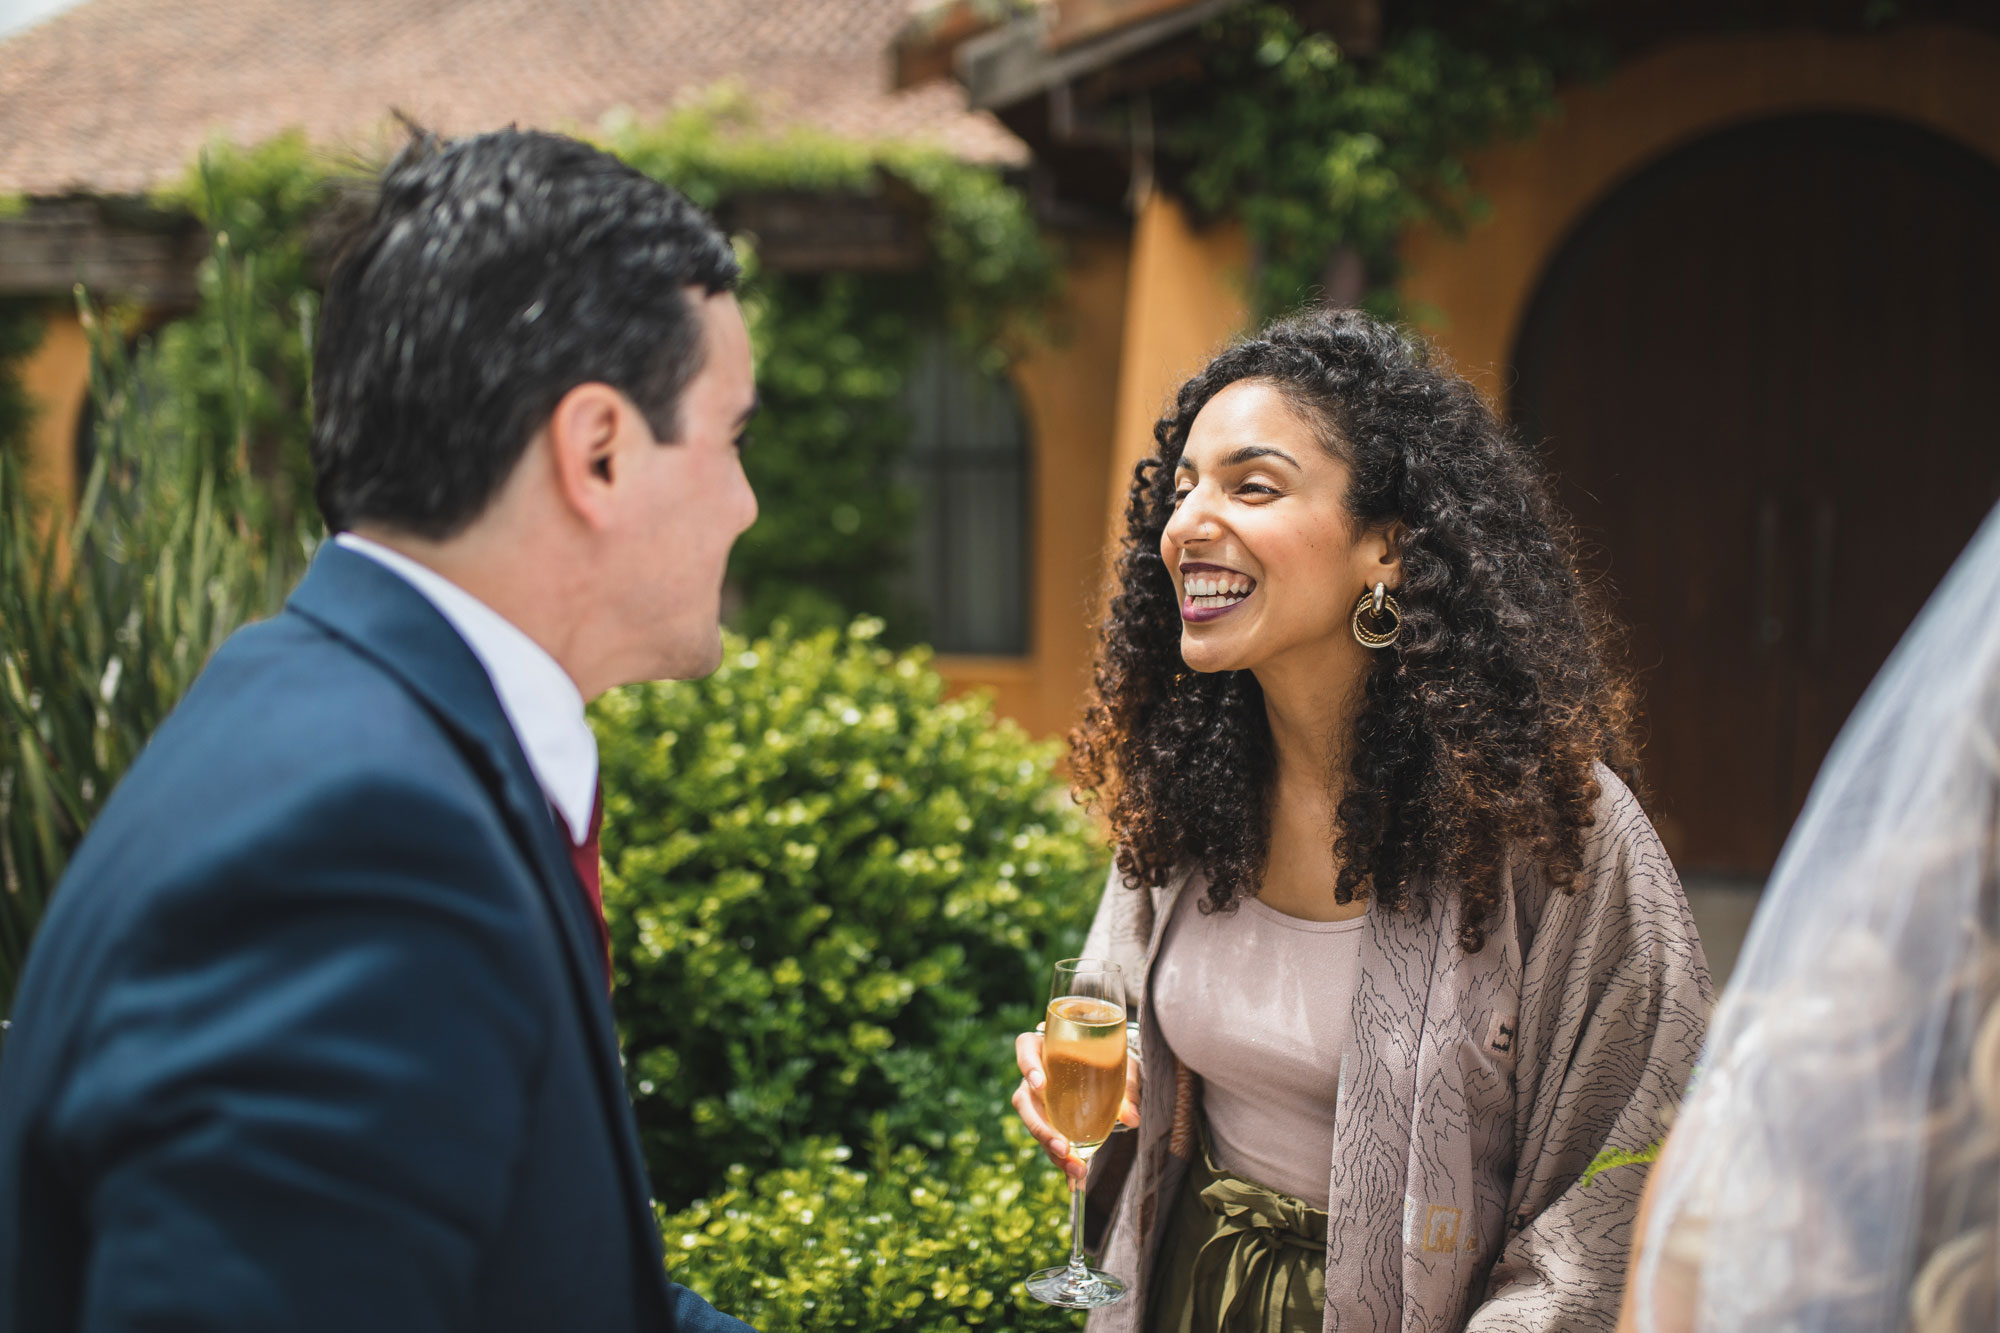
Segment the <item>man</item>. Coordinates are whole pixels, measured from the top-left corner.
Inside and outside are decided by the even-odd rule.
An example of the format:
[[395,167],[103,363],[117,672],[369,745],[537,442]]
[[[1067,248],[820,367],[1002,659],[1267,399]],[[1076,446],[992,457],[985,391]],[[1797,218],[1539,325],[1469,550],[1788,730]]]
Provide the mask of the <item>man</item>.
[[704,674],[719,662],[719,596],[728,549],[757,512],[737,455],[755,389],[730,246],[682,197],[575,140],[511,130],[449,144],[421,138],[386,173],[377,211],[330,281],[316,354],[313,450],[319,504],[333,533],[282,614],[232,637],[132,769],[86,838],[45,921],[20,989],[0,1080],[0,1333],[58,1330],[745,1330],[666,1278],[607,1000],[607,960],[596,894],[596,756],[583,701],[621,682]]

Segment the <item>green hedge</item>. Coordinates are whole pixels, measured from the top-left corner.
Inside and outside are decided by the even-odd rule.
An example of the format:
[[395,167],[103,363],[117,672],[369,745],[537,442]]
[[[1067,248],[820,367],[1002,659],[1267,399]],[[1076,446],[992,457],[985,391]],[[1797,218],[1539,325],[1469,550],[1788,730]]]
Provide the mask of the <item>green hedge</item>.
[[1083,1316],[1041,1305],[1026,1296],[1020,1283],[1031,1272],[1067,1260],[1068,1202],[1061,1175],[1016,1125],[1003,1136],[962,1133],[938,1155],[878,1144],[864,1164],[851,1163],[848,1149],[819,1140],[807,1145],[803,1164],[755,1178],[738,1168],[720,1194],[660,1220],[671,1276],[764,1333],[990,1330],[994,1333],[1032,1333],[1080,1328]]
[[941,1148],[954,1127],[998,1120],[1014,1083],[1010,1036],[1035,1020],[1045,994],[1048,963],[1079,946],[1095,902],[1104,854],[1052,769],[1054,747],[1033,742],[976,696],[951,699],[921,651],[895,656],[878,644],[879,622],[861,621],[848,630],[746,642],[731,636],[722,669],[703,681],[633,688],[608,695],[594,707],[606,792],[604,895],[613,941],[617,1004],[631,1087],[657,1191],[676,1205],[717,1187],[732,1164],[760,1169],[786,1162],[786,1148],[816,1134],[858,1144],[879,1130],[901,1142]]

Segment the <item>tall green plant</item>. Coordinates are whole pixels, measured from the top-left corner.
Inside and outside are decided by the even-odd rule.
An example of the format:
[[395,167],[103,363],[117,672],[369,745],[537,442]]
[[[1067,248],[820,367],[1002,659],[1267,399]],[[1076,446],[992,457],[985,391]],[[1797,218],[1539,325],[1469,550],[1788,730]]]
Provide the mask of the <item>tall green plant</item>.
[[[188,385],[163,372],[158,353],[146,347],[129,356],[120,331],[85,302],[81,313],[93,336],[97,456],[75,514],[63,513],[27,488],[19,460],[0,450],[0,1013],[14,992],[34,929],[84,830],[134,757],[226,637],[244,621],[275,610],[311,552],[312,536],[305,527],[255,527],[246,516],[260,512],[255,481],[229,461],[237,455],[210,431]],[[223,416],[224,429],[241,429],[240,416]]]
[[181,425],[217,451],[216,468],[262,481],[241,491],[257,525],[295,526],[313,515],[309,453],[311,338],[320,300],[308,240],[315,221],[330,207],[342,168],[293,131],[249,149],[218,140],[205,147],[184,179],[157,195],[157,205],[194,214],[214,238],[210,254],[196,273],[199,301],[191,314],[162,328],[157,337],[157,371],[174,389],[173,407],[188,419]]

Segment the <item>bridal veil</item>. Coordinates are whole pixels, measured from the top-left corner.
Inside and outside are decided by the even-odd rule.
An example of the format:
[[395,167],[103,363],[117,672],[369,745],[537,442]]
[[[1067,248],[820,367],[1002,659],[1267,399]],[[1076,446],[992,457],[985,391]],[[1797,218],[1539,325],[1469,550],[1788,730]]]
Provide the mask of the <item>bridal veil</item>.
[[2000,916],[2000,510],[1994,511],[1871,686],[1828,757],[1771,880],[1652,1187],[1653,1205],[1634,1284],[1639,1327],[1649,1333],[1965,1332],[2000,1329]]

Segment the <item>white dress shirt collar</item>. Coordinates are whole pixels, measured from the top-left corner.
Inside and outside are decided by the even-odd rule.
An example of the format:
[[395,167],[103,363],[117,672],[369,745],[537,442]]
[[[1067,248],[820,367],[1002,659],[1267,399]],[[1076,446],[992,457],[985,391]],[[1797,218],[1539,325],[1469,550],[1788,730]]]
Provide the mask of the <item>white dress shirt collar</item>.
[[579,690],[560,664],[527,634],[484,603],[430,568],[382,545],[351,533],[340,533],[335,543],[375,561],[407,580],[453,626],[486,670],[505,714],[547,799],[555,808],[577,845],[587,838],[597,790],[598,754]]

